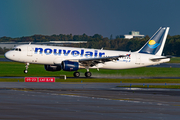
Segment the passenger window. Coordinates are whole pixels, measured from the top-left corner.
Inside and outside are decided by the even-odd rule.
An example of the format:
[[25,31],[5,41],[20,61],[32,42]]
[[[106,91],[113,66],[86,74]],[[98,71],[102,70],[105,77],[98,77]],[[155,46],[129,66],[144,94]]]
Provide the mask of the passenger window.
[[19,50],[20,51],[21,51],[20,47]]

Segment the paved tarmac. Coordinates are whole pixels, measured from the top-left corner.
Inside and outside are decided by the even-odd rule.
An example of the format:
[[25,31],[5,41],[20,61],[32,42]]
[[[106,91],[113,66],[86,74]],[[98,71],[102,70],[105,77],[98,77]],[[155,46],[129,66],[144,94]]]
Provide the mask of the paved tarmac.
[[45,119],[79,120],[90,120],[94,119],[101,120],[137,120],[141,119],[152,120],[170,120],[168,119],[179,120],[180,118],[180,90],[170,89],[157,89],[119,88],[116,86],[126,85],[130,85],[125,83],[33,83],[11,82],[0,82],[0,119],[19,119],[17,120],[26,119],[28,120],[33,119],[40,119],[47,120]]
[[3,62],[11,62],[11,61],[5,58],[0,58],[0,61]]
[[[111,79],[180,79],[180,77],[147,77],[143,76],[141,77],[127,76],[102,76],[94,75],[90,78],[98,79],[100,78],[104,78],[108,79],[106,78]],[[86,79],[86,77],[77,77],[79,78],[71,77],[66,77],[68,80],[68,78],[73,79]],[[1,78],[8,78],[12,79],[25,78],[23,77],[0,77]],[[55,78],[59,78],[61,77],[57,77]]]
[[180,68],[180,63],[164,63],[157,65],[153,65],[147,67],[159,67],[172,68]]

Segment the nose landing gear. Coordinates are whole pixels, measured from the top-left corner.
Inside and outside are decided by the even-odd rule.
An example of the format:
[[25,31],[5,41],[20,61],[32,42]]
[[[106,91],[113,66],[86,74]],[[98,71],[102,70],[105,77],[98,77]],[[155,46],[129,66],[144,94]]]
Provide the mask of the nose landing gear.
[[24,73],[27,74],[28,72],[28,70],[24,70]]
[[28,69],[29,63],[26,63],[25,69],[26,68],[24,71],[25,75],[26,74],[28,73]]

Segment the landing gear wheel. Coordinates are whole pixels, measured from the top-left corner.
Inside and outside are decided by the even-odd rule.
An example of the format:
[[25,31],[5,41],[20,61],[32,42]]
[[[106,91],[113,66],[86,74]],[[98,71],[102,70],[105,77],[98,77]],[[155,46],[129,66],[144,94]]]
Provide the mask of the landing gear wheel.
[[79,72],[75,72],[73,73],[74,77],[79,77],[80,75],[80,73]]
[[24,71],[25,75],[26,74],[28,73],[28,69],[29,63],[26,63],[25,69],[26,68]]
[[91,77],[92,73],[91,75],[91,72],[86,72],[85,75],[87,77]]
[[28,72],[28,70],[24,70],[24,73],[27,74]]

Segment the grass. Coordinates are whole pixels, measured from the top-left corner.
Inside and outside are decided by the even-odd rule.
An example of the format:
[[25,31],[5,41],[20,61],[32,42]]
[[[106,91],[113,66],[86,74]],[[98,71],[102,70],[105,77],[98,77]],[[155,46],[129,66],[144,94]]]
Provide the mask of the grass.
[[[104,82],[105,83],[151,83],[180,83],[180,79],[110,79],[102,78],[98,79],[94,78],[79,78],[73,79],[75,78],[69,78],[65,80],[63,79],[57,78],[61,75],[67,75],[67,77],[73,77],[73,72],[60,71],[58,72],[49,72],[45,70],[43,65],[30,64],[29,69],[29,73],[24,75],[23,70],[25,69],[25,65],[24,63],[10,62],[0,62],[0,75],[1,77],[12,76],[22,76],[20,77],[33,76],[38,77],[42,76],[46,77],[47,76],[57,77],[56,82],[66,82],[88,83],[95,82],[100,83]],[[137,77],[145,76],[149,77],[151,76],[156,77],[160,76],[161,77],[180,77],[179,70],[180,72],[180,68],[170,68],[142,67],[144,68],[140,68],[121,70],[110,70],[100,69],[100,72],[95,69],[91,69],[92,74],[95,76],[132,76]],[[180,89],[180,85],[132,85],[131,86],[131,88],[157,88],[176,89]],[[0,82],[24,82],[24,78],[16,78],[10,79],[12,78],[0,78]],[[168,63],[180,63],[180,57],[176,57],[178,58],[172,58],[170,62]],[[87,71],[84,69],[78,70],[81,74],[81,76],[85,76],[83,74]],[[4,56],[0,54],[0,58],[4,58]],[[130,86],[117,86],[120,87],[130,87]]]
[[176,58],[171,58],[170,62],[168,63],[180,63],[180,57],[174,57]]
[[27,76],[59,76],[61,74],[67,74],[68,76],[72,76],[73,73],[71,72],[59,71],[61,72],[51,72],[47,71],[44,69],[44,65],[30,64],[28,71],[28,74],[24,74],[25,65],[24,63],[10,62],[0,62],[0,72],[1,70],[0,75],[1,77],[10,76],[24,76],[22,77]]
[[[113,70],[101,69],[98,71],[95,69],[91,69],[90,71],[92,72],[93,76],[108,76],[106,77],[116,76],[141,77],[151,77],[149,76],[158,77],[180,77],[179,70],[180,72],[180,68],[172,68],[148,67],[141,67],[143,68],[139,68],[120,70]],[[0,62],[0,75],[1,77],[10,76],[24,76],[22,77],[29,76],[52,76],[57,77],[60,75],[67,75],[67,77],[73,77],[73,72],[64,71],[52,72],[47,71],[44,69],[44,65],[31,64],[29,65],[28,74],[24,74],[25,65],[24,63],[10,62]],[[84,69],[80,69],[79,71],[81,74],[81,76],[84,76],[84,73],[87,71]]]
[[0,55],[0,58],[5,58],[4,55]]
[[[0,77],[8,77],[6,76],[12,77],[10,76],[15,77],[13,76],[19,77],[17,76],[24,77],[29,76],[40,77],[44,76],[44,77],[48,76],[49,77],[56,77],[56,82],[80,82],[78,83],[85,82],[91,82],[118,83],[180,83],[180,79],[117,79],[99,78],[101,79],[94,78],[79,78],[73,79],[75,78],[69,78],[66,80],[58,78],[61,75],[65,75],[68,77],[73,77],[73,72],[61,71],[55,72],[51,72],[47,71],[44,69],[44,65],[30,64],[28,71],[28,74],[24,74],[23,70],[25,69],[25,65],[24,63],[10,62],[0,62]],[[92,77],[95,76],[104,76],[102,77],[108,76],[106,77],[114,76],[118,76],[139,77],[139,78],[144,76],[145,77],[180,77],[179,70],[180,72],[180,68],[174,68],[146,67],[141,67],[143,68],[139,68],[120,70],[113,70],[101,69],[98,71],[95,69],[90,69],[93,75]],[[14,79],[6,78],[0,78],[0,82],[24,82],[24,79],[22,78],[12,78]],[[84,69],[80,69],[79,71],[83,77],[84,77],[84,73],[87,71]],[[137,87],[139,86],[134,86]]]
[[160,88],[173,89],[180,89],[180,85],[143,85],[145,86],[141,85],[133,85],[129,86],[116,86],[119,87],[124,87],[128,88],[126,87],[130,88],[128,87],[133,88]]
[[[94,69],[89,70],[92,72],[93,76],[108,76],[106,77],[116,76],[141,77],[151,77],[149,76],[158,77],[180,77],[179,70],[180,72],[180,68],[172,68],[148,67],[141,67],[143,68],[139,68],[120,70],[113,70],[101,69],[98,71],[95,69]],[[47,71],[44,69],[44,65],[30,64],[28,71],[28,74],[24,74],[25,65],[24,63],[10,62],[0,62],[0,75],[1,77],[10,76],[23,76],[21,77],[30,76],[52,76],[57,77],[60,75],[67,75],[67,77],[73,77],[73,72],[64,71],[52,72]],[[84,69],[80,69],[79,71],[81,74],[81,76],[84,76],[84,73],[87,71]]]
[[[108,83],[180,83],[180,79],[118,79],[102,78],[96,79],[98,78],[71,78],[69,77],[73,77],[73,72],[60,71],[56,72],[50,72],[45,70],[43,65],[31,64],[30,64],[29,68],[29,72],[28,74],[24,74],[23,70],[25,69],[25,65],[24,63],[10,62],[0,62],[0,76],[3,77],[8,77],[6,76],[12,77],[16,76],[16,77],[20,76],[21,77],[25,77],[29,76],[40,77],[44,76],[44,77],[48,76],[49,77],[56,77],[56,82],[75,82],[79,83],[92,82],[96,82],[103,83],[101,82]],[[156,76],[171,77],[175,77],[180,76],[179,72],[180,70],[180,68],[164,68],[146,67],[142,67],[144,68],[139,68],[123,70],[110,70],[100,69],[100,71],[98,71],[95,69],[91,69],[93,76],[138,76],[139,78],[142,76],[151,76],[155,77]],[[0,82],[24,82],[24,78],[12,78],[14,79],[8,78],[0,78]],[[79,71],[81,74],[81,76],[85,76],[83,74],[87,71],[84,69],[79,70]],[[65,75],[70,78],[67,78],[66,80],[62,79],[64,78],[60,79],[60,75]],[[137,87],[139,86],[134,86]]]

